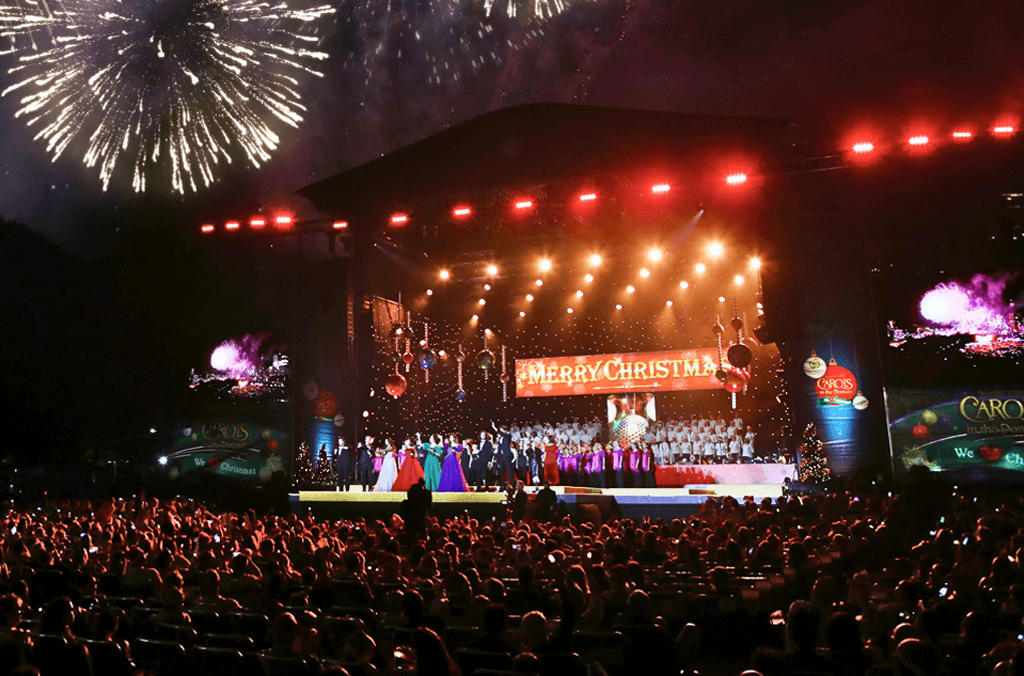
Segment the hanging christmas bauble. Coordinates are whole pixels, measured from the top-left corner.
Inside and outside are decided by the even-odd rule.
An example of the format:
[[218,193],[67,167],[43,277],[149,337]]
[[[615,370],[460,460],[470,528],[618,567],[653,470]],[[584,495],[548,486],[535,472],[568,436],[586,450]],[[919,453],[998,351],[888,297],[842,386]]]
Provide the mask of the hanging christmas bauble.
[[324,419],[333,419],[338,411],[338,403],[334,394],[327,390],[320,390],[317,397],[311,404],[312,413],[316,417]]
[[752,360],[752,352],[747,346],[740,343],[731,346],[727,352],[727,356],[729,363],[738,368],[742,369],[748,367]]
[[811,356],[804,362],[803,367],[804,373],[809,377],[816,380],[824,375],[827,368],[827,365],[824,360],[817,356],[815,352],[812,351]]
[[479,351],[476,357],[477,366],[482,370],[488,370],[494,365],[494,356],[492,352],[486,349]]
[[432,350],[428,349],[424,349],[419,353],[418,358],[419,365],[425,370],[433,367],[437,361]]
[[743,328],[743,322],[741,318],[737,316],[732,319],[730,323],[733,329],[737,331]]
[[400,325],[394,325],[390,332],[390,337],[394,338],[402,336],[404,332],[404,328]]
[[725,369],[720,368],[716,370],[715,375],[716,379],[721,382],[725,382],[728,373]]
[[407,382],[405,377],[397,373],[391,373],[385,380],[385,389],[387,393],[396,398],[402,395],[405,391],[407,387]]
[[724,331],[724,327],[720,323],[716,323],[712,328],[713,334],[716,336],[721,336]]
[[726,377],[724,384],[726,390],[732,393],[737,393],[742,391],[746,384],[746,382],[741,372],[734,370],[729,370]]
[[345,419],[343,415],[340,413],[334,416],[333,422],[336,427],[341,427],[344,425]]
[[827,368],[822,376],[815,381],[815,388],[818,398],[828,405],[834,405],[849,404],[858,391],[856,378],[852,372],[836,363],[835,359],[831,359]]
[[864,410],[868,408],[869,402],[867,398],[859,391],[854,398],[852,402],[853,407],[857,410]]
[[456,394],[456,398],[459,402],[463,402],[466,398],[466,394],[464,390],[459,390]]
[[413,354],[411,352],[407,351],[401,355],[401,359],[404,364],[409,365],[413,362],[414,358]]
[[510,376],[506,373],[502,373],[499,378],[501,383],[506,384],[510,381]]

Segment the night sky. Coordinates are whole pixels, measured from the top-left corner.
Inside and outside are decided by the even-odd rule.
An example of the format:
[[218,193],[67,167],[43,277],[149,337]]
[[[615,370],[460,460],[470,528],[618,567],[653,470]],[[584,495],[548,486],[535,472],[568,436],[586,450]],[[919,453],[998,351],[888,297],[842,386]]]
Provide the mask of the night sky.
[[258,206],[287,205],[310,212],[310,207],[292,191],[487,111],[516,103],[558,101],[699,113],[795,118],[808,132],[837,138],[854,123],[882,124],[894,129],[911,120],[987,122],[997,116],[1018,116],[1024,96],[1024,62],[1020,30],[1024,7],[1018,2],[998,0],[977,6],[952,2],[782,2],[681,3],[664,0],[577,0],[566,13],[540,26],[523,21],[503,24],[504,34],[521,48],[503,51],[501,41],[491,46],[502,59],[489,61],[475,73],[466,67],[457,82],[427,83],[429,64],[406,47],[396,7],[417,4],[392,2],[391,49],[362,70],[360,47],[372,27],[347,21],[350,12],[375,3],[343,3],[336,18],[325,26],[323,48],[332,54],[323,79],[308,86],[309,115],[304,127],[284,132],[278,156],[261,170],[234,166],[214,188],[183,198],[158,193],[137,198],[122,184],[102,194],[98,177],[69,155],[52,164],[42,143],[32,141],[29,129],[12,119],[16,97],[0,98],[0,141],[3,145],[0,215],[26,223],[74,254],[93,256],[112,228],[146,227],[150,214],[184,229],[206,220],[248,213]]

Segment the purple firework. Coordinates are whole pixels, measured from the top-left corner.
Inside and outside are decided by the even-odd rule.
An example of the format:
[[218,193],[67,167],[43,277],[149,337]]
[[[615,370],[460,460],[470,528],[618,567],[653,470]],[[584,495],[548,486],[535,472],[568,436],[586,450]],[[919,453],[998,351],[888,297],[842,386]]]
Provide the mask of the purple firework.
[[925,320],[938,327],[942,333],[971,334],[1001,334],[1010,330],[1014,305],[1005,301],[1003,297],[1005,288],[1012,275],[991,276],[979,274],[973,277],[969,283],[949,282],[940,284],[923,295],[919,303],[919,312]]
[[228,374],[232,377],[239,378],[255,375],[259,370],[262,364],[260,349],[267,335],[261,334],[248,334],[239,339],[228,339],[215,348],[210,357],[210,366],[217,371]]

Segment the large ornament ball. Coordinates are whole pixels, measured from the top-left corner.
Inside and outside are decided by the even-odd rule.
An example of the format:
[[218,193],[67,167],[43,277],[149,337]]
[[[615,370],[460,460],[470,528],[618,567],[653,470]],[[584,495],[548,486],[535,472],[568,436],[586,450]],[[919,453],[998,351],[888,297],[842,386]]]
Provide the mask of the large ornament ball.
[[309,382],[304,386],[303,391],[303,397],[309,401],[312,401],[316,399],[319,394],[319,389],[318,385],[314,382]]
[[921,418],[922,422],[926,425],[933,425],[937,422],[938,418],[937,414],[933,411],[927,410],[922,413]]
[[331,392],[327,390],[320,390],[316,398],[311,405],[312,412],[315,417],[327,419],[332,419],[338,413],[338,404],[336,396]]
[[752,353],[749,347],[742,344],[737,344],[730,347],[727,352],[727,356],[729,363],[738,368],[742,369],[748,367],[752,360]]
[[730,323],[733,329],[737,331],[743,328],[743,320],[739,317],[733,317]]
[[716,370],[715,375],[716,379],[721,382],[725,382],[728,373],[725,369],[720,368]]
[[336,427],[341,427],[344,425],[345,419],[343,415],[340,413],[334,416],[333,422]]
[[720,336],[724,333],[724,328],[721,324],[717,324],[712,327],[712,331],[715,336]]
[[862,394],[858,393],[852,401],[852,404],[855,409],[860,411],[868,409],[869,404],[868,399]]
[[493,367],[494,363],[494,357],[493,353],[486,349],[479,352],[476,357],[477,366],[482,370],[487,370]]
[[436,358],[432,350],[424,349],[419,353],[418,357],[419,365],[426,370],[433,368],[436,362]]
[[728,391],[732,393],[737,393],[742,391],[746,384],[746,381],[740,372],[734,370],[728,372],[727,376],[724,382],[725,388]]
[[404,364],[409,365],[413,362],[414,358],[411,352],[406,351],[401,357]]
[[183,436],[187,437],[191,435],[192,433],[192,429],[191,427],[187,427],[182,430]]
[[827,364],[823,359],[813,354],[804,362],[803,367],[804,373],[809,377],[816,380],[822,377],[825,373],[827,369]]
[[391,373],[385,380],[385,389],[388,394],[396,398],[400,396],[406,391],[407,383],[405,377],[397,373]]
[[273,452],[278,450],[279,446],[278,441],[274,439],[268,441],[267,447],[269,451]]
[[925,441],[930,438],[930,431],[927,425],[921,424],[917,424],[912,430],[912,434],[915,439],[919,441]]
[[466,399],[466,395],[465,391],[461,390],[457,391],[456,396],[457,401],[462,402]]
[[506,373],[502,373],[499,379],[501,383],[506,384],[510,381],[510,376]]

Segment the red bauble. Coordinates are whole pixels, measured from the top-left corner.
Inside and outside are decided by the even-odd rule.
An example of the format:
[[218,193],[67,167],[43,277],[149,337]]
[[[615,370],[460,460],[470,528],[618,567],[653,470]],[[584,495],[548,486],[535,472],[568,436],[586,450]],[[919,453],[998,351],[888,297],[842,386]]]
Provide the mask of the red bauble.
[[742,391],[746,384],[746,380],[741,372],[734,370],[728,370],[726,378],[724,382],[724,386],[726,390],[732,393],[738,393]]
[[830,362],[823,376],[815,381],[815,389],[819,399],[833,398],[845,400],[851,400],[857,394],[857,382],[854,374],[844,367],[837,365],[834,359]]
[[272,439],[270,440],[269,440],[267,445],[268,449],[269,450],[273,452],[274,451],[278,450],[279,445],[277,441],[278,440]]
[[338,403],[334,394],[326,390],[320,390],[317,397],[311,404],[312,413],[315,417],[324,418],[332,418],[337,414],[338,408]]
[[978,451],[979,455],[987,462],[995,462],[1001,459],[1003,455],[1003,450],[999,447],[986,445],[979,448]]
[[396,398],[402,395],[405,391],[407,387],[407,381],[403,375],[396,373],[392,373],[385,379],[385,389],[387,393]]
[[913,428],[912,433],[914,438],[920,441],[924,441],[930,438],[930,430],[926,425],[922,424],[918,424]]
[[407,351],[402,355],[402,359],[403,363],[408,365],[412,363],[414,359],[413,353]]

